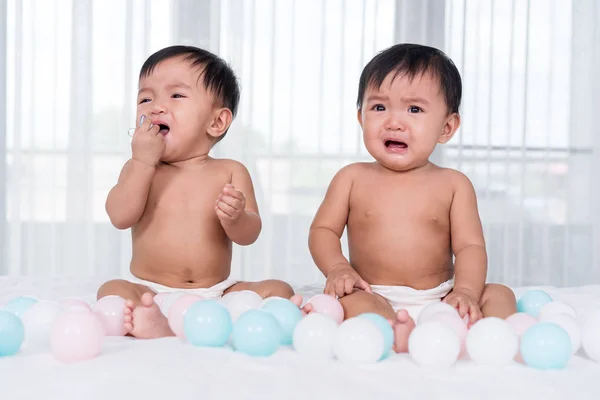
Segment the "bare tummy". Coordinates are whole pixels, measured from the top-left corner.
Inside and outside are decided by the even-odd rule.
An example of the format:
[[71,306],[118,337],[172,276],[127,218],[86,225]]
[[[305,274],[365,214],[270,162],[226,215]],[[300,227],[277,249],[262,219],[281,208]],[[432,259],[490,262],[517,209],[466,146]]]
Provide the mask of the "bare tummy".
[[132,235],[133,249],[131,265],[131,272],[139,278],[178,288],[192,288],[209,287],[224,280],[229,276],[232,251],[231,242],[223,229],[215,212],[215,203],[225,184],[231,182],[231,174],[219,165],[219,160],[212,160],[204,164],[185,170],[163,164],[157,168],[150,190],[145,210],[139,222],[132,227]]
[[416,289],[426,289],[434,287],[451,278],[453,274],[453,267],[450,234],[450,211],[453,191],[441,168],[431,165],[419,170],[403,173],[391,172],[374,163],[365,165],[353,181],[350,197],[350,208],[347,225],[350,256],[350,262],[361,277],[371,284],[411,286]]

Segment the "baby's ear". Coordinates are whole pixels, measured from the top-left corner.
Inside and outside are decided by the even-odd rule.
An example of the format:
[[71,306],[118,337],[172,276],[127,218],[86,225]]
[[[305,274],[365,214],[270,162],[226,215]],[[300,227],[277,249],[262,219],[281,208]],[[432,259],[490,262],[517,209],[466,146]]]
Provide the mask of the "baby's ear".
[[214,111],[212,121],[208,128],[207,133],[212,137],[216,139],[222,136],[227,130],[231,124],[233,117],[231,110],[227,108],[219,108]]
[[453,113],[448,116],[445,125],[444,125],[442,133],[438,139],[438,143],[445,144],[453,137],[460,125],[460,117],[458,113]]

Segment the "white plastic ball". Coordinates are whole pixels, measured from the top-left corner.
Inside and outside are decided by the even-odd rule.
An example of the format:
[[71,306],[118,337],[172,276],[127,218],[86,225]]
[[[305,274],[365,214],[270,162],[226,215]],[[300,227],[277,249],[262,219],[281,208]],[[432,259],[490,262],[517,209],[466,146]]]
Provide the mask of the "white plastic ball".
[[565,314],[570,316],[574,318],[578,317],[576,310],[571,306],[563,302],[557,301],[553,301],[546,304],[540,309],[540,313],[538,319],[543,322],[549,317],[554,315],[561,314]]
[[466,348],[469,355],[472,360],[480,364],[497,365],[505,365],[511,363],[518,352],[519,340],[517,335],[508,323],[502,319],[494,317],[489,317],[480,320],[473,325],[468,333],[466,341]]
[[554,315],[546,316],[542,322],[547,322],[556,324],[565,330],[569,336],[571,342],[572,350],[572,354],[574,354],[578,351],[581,346],[581,330],[577,321],[573,316],[565,314],[556,314]]
[[581,339],[581,345],[589,357],[597,362],[600,362],[600,311],[596,311],[588,316],[583,325]]
[[29,349],[45,349],[50,347],[50,336],[53,323],[55,319],[62,311],[61,307],[57,303],[46,301],[39,301],[31,306],[23,315],[22,320],[25,330],[24,348]]
[[409,353],[414,362],[420,366],[425,367],[449,367],[455,363],[458,358],[460,351],[460,340],[450,327],[445,326],[439,322],[424,322],[416,326],[411,333],[409,337],[408,346]]
[[300,320],[294,329],[293,338],[293,347],[297,352],[315,359],[329,359],[333,358],[333,343],[338,326],[334,320],[324,315],[316,313],[311,313]]
[[227,301],[226,306],[231,316],[233,322],[235,322],[238,318],[240,316],[247,311],[254,309],[260,308],[263,300],[262,297],[255,292],[248,290],[243,290],[238,292]]
[[384,350],[384,338],[382,333],[376,325],[371,321],[365,318],[358,318],[356,317],[345,320],[338,326],[333,343],[333,351],[337,359],[342,362],[351,363],[376,363],[381,357]]
[[436,314],[441,313],[449,313],[454,314],[458,316],[459,315],[456,309],[450,305],[444,302],[440,301],[441,302],[435,302],[430,304],[423,308],[419,314],[417,324],[421,324],[427,322],[430,318]]

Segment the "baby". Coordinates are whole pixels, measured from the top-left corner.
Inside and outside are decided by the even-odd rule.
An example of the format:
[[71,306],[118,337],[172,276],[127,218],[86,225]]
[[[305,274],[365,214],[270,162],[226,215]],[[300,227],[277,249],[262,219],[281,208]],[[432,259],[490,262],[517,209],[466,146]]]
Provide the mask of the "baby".
[[[394,327],[396,352],[407,352],[408,338],[420,310],[431,302],[444,301],[457,309],[461,317],[468,317],[470,325],[483,317],[495,316],[504,318],[517,311],[514,293],[504,285],[486,284],[487,256],[474,188],[468,178],[460,172],[435,165],[428,160],[438,143],[446,143],[452,138],[460,124],[461,77],[453,62],[442,52],[434,48],[412,44],[400,44],[391,47],[377,55],[365,66],[360,78],[357,103],[359,123],[362,129],[365,146],[376,162],[351,164],[341,169],[334,177],[310,228],[309,247],[315,263],[327,278],[324,292],[339,297],[347,319],[369,311],[389,318]],[[346,226],[348,230],[349,262],[341,252],[340,239]]]
[[[237,282],[229,279],[232,254],[232,242],[242,245],[252,244],[259,236],[261,223],[251,178],[246,168],[238,161],[210,158],[209,150],[225,136],[238,108],[240,92],[234,72],[223,60],[208,51],[188,46],[173,46],[161,50],[150,56],[140,70],[136,120],[140,122],[133,135],[132,156],[123,167],[117,182],[108,195],[105,207],[113,225],[119,229],[131,228],[132,240],[131,280],[110,280],[98,289],[97,298],[115,294],[126,299],[125,328],[129,335],[141,338],[154,338],[173,335],[167,320],[154,300],[156,293],[184,291],[208,298],[218,298],[231,291],[251,290],[263,297],[276,296],[291,299],[294,293],[290,285],[281,281]],[[294,297],[293,301],[300,304],[302,299]]]

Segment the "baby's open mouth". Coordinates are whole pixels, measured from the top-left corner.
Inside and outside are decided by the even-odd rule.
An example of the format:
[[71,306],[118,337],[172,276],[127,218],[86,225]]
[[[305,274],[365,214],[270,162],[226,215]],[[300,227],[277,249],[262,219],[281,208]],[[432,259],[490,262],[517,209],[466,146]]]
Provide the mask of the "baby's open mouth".
[[405,142],[392,140],[386,140],[385,143],[386,148],[391,149],[405,149],[407,148],[407,144]]
[[161,135],[166,135],[170,130],[169,126],[165,124],[159,124],[159,133],[163,134]]

